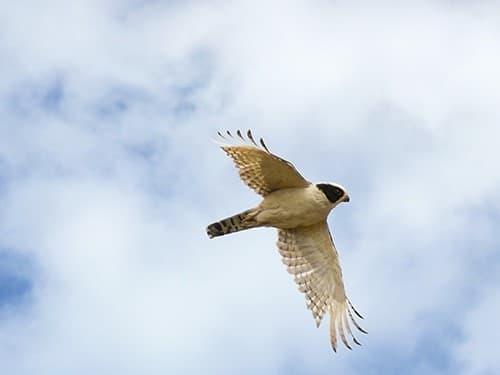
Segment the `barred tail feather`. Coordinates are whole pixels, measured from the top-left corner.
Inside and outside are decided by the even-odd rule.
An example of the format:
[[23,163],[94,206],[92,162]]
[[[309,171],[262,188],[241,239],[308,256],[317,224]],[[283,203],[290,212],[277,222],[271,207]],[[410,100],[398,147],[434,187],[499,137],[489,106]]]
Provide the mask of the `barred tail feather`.
[[208,225],[207,229],[207,235],[211,238],[224,235],[230,233],[252,228],[259,225],[248,215],[254,210],[248,210],[230,217]]

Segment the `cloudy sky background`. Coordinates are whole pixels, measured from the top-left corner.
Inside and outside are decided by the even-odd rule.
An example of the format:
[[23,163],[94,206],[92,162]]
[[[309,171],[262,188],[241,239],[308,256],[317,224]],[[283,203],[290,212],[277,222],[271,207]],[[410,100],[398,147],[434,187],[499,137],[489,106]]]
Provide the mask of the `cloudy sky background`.
[[[485,374],[500,374],[497,318],[500,314],[500,71],[500,3],[493,1],[374,2],[362,1],[54,1],[42,2],[19,1],[3,5],[0,14],[0,362],[4,374],[178,374]],[[348,295],[365,317],[363,347],[332,353],[329,343],[326,320],[319,330],[275,249],[276,231],[263,228],[209,241],[205,233],[206,224],[256,204],[260,199],[240,182],[231,163],[211,140],[218,129],[250,129],[265,138],[271,150],[291,161],[311,181],[337,181],[348,188],[352,201],[337,208],[329,220],[340,253]]]

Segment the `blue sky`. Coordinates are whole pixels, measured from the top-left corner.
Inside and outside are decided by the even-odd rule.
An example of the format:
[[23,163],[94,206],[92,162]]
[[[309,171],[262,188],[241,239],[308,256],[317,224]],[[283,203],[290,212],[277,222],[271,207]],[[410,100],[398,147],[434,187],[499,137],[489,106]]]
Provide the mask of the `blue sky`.
[[[500,29],[500,6],[488,1],[357,2],[349,1],[62,1],[20,2],[4,5],[0,17],[0,358],[5,374],[77,374],[100,373],[139,374],[312,374],[444,374],[483,375],[500,373],[497,318],[500,313],[500,213],[500,107]],[[275,247],[276,233],[271,229],[258,229],[209,241],[204,231],[207,224],[257,204],[260,199],[240,182],[232,164],[212,141],[218,129],[248,129],[265,138],[270,150],[291,161],[310,181],[335,181],[348,188],[352,201],[335,209],[329,221],[340,256],[348,295],[365,317],[363,347],[334,354],[329,346],[327,323],[317,329],[303,298],[282,265]]]

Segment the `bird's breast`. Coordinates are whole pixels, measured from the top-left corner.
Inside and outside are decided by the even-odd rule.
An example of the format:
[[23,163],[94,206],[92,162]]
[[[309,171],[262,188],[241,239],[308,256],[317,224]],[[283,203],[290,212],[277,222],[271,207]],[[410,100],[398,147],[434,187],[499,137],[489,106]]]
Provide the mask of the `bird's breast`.
[[325,220],[331,210],[332,206],[324,195],[313,185],[306,188],[298,188],[282,189],[274,192],[265,197],[259,206],[259,212],[255,219],[265,225],[285,229],[311,225]]

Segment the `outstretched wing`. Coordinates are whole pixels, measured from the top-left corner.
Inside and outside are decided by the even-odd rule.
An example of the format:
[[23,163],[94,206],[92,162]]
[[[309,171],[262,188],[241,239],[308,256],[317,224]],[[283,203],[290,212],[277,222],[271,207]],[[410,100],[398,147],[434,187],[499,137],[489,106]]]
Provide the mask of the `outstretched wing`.
[[[260,140],[260,147],[255,141],[250,130],[247,133],[247,140],[238,129],[237,135],[242,144],[224,144],[220,146],[233,160],[235,165],[239,170],[239,174],[244,183],[260,195],[265,196],[276,190],[286,188],[293,188],[306,187],[311,183],[304,179],[291,163],[273,154],[269,151],[262,138]],[[236,139],[228,130],[227,134],[230,138],[224,136],[220,133],[218,133],[224,140],[234,142]]]
[[295,276],[295,280],[301,292],[305,293],[307,306],[311,310],[318,328],[325,313],[330,312],[330,339],[333,350],[337,351],[337,331],[347,348],[352,349],[346,337],[345,330],[356,344],[361,345],[352,333],[349,320],[362,332],[366,333],[354,319],[353,313],[362,318],[352,305],[346,296],[337,251],[335,247],[326,221],[314,225],[289,229],[279,229],[277,245],[282,256],[282,261],[287,267],[287,271]]

